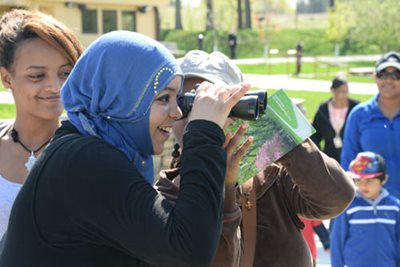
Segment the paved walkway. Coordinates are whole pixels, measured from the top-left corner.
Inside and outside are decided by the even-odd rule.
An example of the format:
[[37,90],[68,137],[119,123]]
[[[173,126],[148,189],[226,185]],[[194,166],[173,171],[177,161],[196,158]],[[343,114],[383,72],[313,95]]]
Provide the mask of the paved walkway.
[[[268,75],[248,74],[244,74],[244,79],[255,87],[266,89],[272,88],[273,89],[296,90],[314,91],[325,92],[330,92],[331,81],[316,80],[296,78],[288,75]],[[350,93],[358,94],[362,94],[373,95],[379,93],[375,83],[371,83],[349,82],[349,87]]]
[[[250,82],[254,88],[255,87],[266,89],[271,88],[276,89],[313,91],[328,92],[330,91],[331,82],[329,81],[306,79],[301,79],[301,77],[295,77],[288,75],[268,75],[244,74],[245,81]],[[380,58],[381,55],[353,55],[349,56],[329,57],[328,56],[314,57],[303,57],[302,62],[312,62],[321,61],[329,63],[344,63],[358,61],[375,61]],[[272,64],[290,62],[295,62],[295,57],[274,57],[270,56],[269,58],[262,58],[240,59],[232,60],[237,64],[264,64],[268,62]],[[349,87],[350,93],[357,94],[364,94],[373,95],[379,93],[375,83],[369,83],[349,82]]]
[[330,254],[327,253],[324,249],[317,236],[317,250],[318,248],[317,257],[317,267],[331,267],[330,260]]
[[[268,75],[246,74],[244,76],[246,81],[251,83],[253,87],[263,88],[264,89],[271,88],[275,89],[296,90],[318,91],[323,92],[329,92],[331,83],[330,81],[303,79],[301,77],[295,77],[288,75]],[[328,57],[327,56],[315,57],[303,57],[302,62],[312,62],[321,61],[329,63],[344,63],[358,61],[376,61],[382,55],[354,55],[350,56]],[[264,64],[268,62],[272,64],[290,62],[295,62],[295,57],[274,57],[270,56],[269,58],[262,58],[240,59],[232,60],[237,64]],[[378,93],[378,90],[375,83],[369,83],[349,82],[349,87],[350,93],[357,94],[365,94],[372,95]]]

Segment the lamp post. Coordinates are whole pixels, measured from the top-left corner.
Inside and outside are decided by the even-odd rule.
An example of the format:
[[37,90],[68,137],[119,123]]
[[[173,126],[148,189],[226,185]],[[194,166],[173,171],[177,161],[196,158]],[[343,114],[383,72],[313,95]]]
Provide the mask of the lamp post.
[[273,74],[270,72],[272,72],[271,68],[272,62],[272,57],[273,55],[277,55],[279,53],[279,49],[271,49],[269,50],[270,58],[268,68],[268,73],[271,74]]
[[203,43],[204,35],[201,33],[199,33],[198,36],[198,48],[199,50],[203,50]]
[[[268,47],[266,39],[266,31],[265,27],[263,27],[264,22],[265,18],[265,16],[261,14],[257,17],[258,21],[258,25],[260,30],[260,35],[259,33],[260,39],[260,40],[263,44],[263,50],[264,48],[263,54],[264,52],[264,59],[266,64],[268,60]],[[261,13],[261,11],[259,12]]]

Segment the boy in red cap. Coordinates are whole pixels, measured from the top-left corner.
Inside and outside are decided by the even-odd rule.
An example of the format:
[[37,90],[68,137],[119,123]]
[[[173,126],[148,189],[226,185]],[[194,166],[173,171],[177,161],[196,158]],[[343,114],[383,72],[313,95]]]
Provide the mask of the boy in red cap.
[[382,187],[389,177],[386,173],[385,161],[380,155],[372,152],[360,152],[350,164],[348,173],[354,179],[357,189],[356,197],[346,211],[337,217],[334,221],[331,240],[331,261],[332,267],[353,266],[351,267],[364,266],[400,266],[400,257],[398,252],[400,251],[400,200],[390,194],[386,189]]

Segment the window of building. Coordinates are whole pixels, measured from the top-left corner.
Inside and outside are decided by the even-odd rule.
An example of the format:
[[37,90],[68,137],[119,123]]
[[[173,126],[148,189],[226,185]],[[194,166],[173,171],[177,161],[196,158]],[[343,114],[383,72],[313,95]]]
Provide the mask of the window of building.
[[136,15],[134,11],[122,11],[122,30],[135,31],[136,31]]
[[82,32],[85,33],[98,33],[97,22],[97,10],[83,9],[81,10],[82,18]]
[[103,10],[102,15],[103,13],[103,33],[106,33],[112,31],[117,30],[117,12],[114,10]]

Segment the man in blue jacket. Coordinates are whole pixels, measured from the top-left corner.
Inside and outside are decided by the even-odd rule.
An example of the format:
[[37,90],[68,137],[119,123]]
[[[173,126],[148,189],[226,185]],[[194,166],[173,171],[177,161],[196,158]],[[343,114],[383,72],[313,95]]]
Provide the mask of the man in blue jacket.
[[399,166],[400,162],[400,53],[394,52],[388,52],[377,61],[375,79],[380,93],[369,100],[358,105],[350,112],[345,129],[341,159],[341,165],[346,171],[349,166],[350,161],[356,157],[357,153],[364,151],[372,151],[381,155],[385,160],[387,168],[387,172],[390,178],[385,185],[389,192],[400,199],[400,170]]

